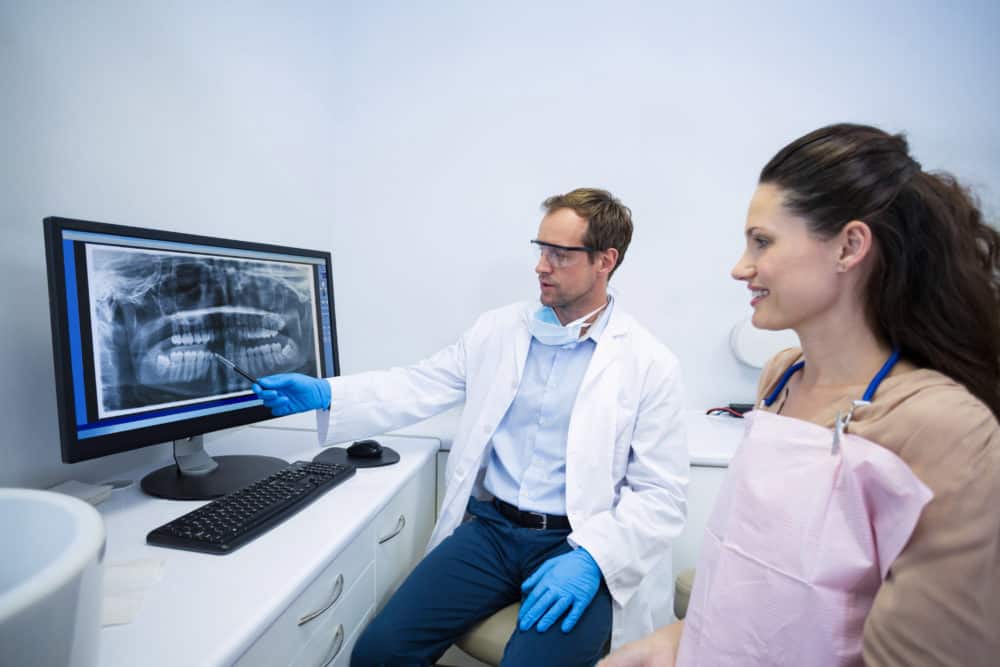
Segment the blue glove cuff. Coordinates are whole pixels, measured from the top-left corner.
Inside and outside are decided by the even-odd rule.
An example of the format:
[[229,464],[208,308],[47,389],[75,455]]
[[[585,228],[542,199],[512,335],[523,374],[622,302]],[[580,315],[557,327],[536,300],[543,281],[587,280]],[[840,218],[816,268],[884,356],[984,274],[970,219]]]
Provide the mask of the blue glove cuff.
[[320,399],[320,404],[316,409],[325,410],[329,410],[331,406],[331,390],[329,382],[324,379],[317,379],[317,388]]

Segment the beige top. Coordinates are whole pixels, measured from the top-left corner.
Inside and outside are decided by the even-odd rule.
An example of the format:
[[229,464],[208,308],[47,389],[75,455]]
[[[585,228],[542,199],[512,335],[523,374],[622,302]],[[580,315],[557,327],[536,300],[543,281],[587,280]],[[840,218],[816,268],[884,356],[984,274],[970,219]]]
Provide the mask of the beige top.
[[[900,457],[935,494],[920,517],[911,539],[892,566],[878,593],[864,627],[863,654],[865,665],[942,665],[968,667],[1000,665],[1000,425],[989,409],[962,386],[941,373],[925,368],[891,373],[880,385],[870,406],[858,407],[847,430],[887,448]],[[762,371],[758,392],[758,406],[788,367],[801,358],[801,350],[793,349],[777,354]],[[838,412],[847,410],[867,387],[861,384],[832,405],[816,422],[832,429]],[[767,410],[776,411],[783,401],[780,396]]]

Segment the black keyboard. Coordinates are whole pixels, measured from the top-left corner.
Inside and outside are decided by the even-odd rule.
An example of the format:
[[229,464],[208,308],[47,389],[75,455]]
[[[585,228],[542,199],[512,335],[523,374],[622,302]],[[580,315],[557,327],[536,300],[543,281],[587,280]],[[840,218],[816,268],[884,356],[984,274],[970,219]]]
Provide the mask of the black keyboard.
[[155,529],[147,535],[147,544],[215,554],[229,553],[285,520],[355,473],[355,466],[349,465],[298,461],[262,479],[225,496],[214,500]]

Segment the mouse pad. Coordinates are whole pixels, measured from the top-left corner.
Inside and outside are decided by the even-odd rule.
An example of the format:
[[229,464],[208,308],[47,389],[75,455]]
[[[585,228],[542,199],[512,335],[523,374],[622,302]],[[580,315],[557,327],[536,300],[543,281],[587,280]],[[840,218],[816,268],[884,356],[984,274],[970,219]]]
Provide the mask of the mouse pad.
[[357,468],[366,468],[386,466],[397,463],[400,459],[399,453],[384,445],[380,456],[376,458],[349,457],[345,448],[335,447],[326,448],[312,460],[316,462],[353,465]]

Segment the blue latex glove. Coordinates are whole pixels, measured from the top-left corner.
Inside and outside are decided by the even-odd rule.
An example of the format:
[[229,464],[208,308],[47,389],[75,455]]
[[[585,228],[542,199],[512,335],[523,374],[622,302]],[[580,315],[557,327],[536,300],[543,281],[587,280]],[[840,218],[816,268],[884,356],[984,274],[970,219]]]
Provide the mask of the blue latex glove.
[[328,409],[331,402],[331,392],[329,384],[326,380],[295,373],[284,373],[259,378],[258,383],[253,384],[252,389],[262,401],[265,406],[270,409],[275,416],[279,416],[319,409]]
[[564,633],[570,632],[595,596],[601,583],[601,571],[591,555],[583,548],[577,548],[571,552],[548,559],[522,584],[522,592],[532,591],[521,605],[519,615],[519,627],[521,631],[529,630],[537,621],[537,631],[544,632],[569,609],[567,616],[560,627]]

